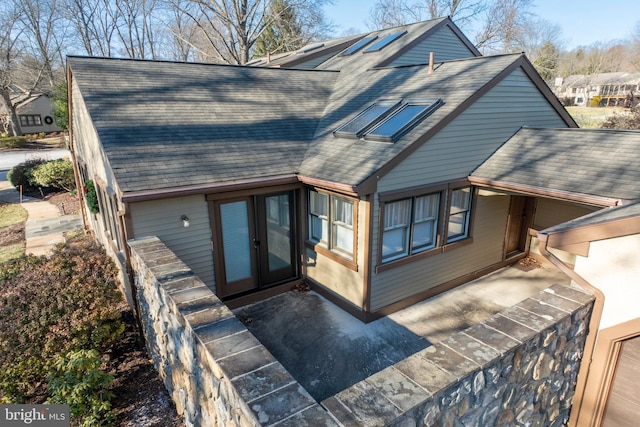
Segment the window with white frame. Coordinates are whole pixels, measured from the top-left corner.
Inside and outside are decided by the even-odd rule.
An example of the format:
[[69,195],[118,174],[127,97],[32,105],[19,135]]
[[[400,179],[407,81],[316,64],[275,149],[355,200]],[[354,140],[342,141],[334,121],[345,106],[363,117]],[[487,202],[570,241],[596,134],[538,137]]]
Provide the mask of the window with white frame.
[[451,197],[449,211],[447,238],[447,242],[453,242],[468,237],[469,233],[470,215],[471,211],[472,187],[463,187],[465,188],[454,189],[451,193]]
[[354,221],[355,223],[354,201],[350,199],[333,194],[310,190],[309,193],[309,240],[331,251],[352,259],[354,252]]
[[430,249],[436,246],[441,193],[433,193],[385,203],[384,208],[384,221],[382,239],[382,261],[386,262]]

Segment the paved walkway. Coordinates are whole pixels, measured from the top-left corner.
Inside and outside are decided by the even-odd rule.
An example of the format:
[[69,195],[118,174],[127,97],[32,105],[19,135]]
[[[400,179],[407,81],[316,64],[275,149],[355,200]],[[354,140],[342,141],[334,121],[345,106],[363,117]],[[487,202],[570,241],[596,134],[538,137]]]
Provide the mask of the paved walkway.
[[25,251],[28,254],[41,255],[49,254],[55,245],[65,241],[63,233],[77,228],[82,227],[81,215],[61,215],[57,207],[49,202],[33,198],[25,197],[20,198],[20,194],[6,179],[6,171],[0,171],[0,200],[13,203],[21,203],[21,206],[28,212],[28,218],[25,225],[26,248]]

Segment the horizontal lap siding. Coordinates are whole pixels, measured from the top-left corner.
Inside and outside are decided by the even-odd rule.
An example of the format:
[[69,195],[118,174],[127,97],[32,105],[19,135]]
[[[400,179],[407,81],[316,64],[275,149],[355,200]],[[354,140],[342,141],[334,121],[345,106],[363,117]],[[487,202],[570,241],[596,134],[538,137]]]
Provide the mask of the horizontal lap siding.
[[416,261],[407,265],[374,275],[371,306],[373,311],[379,310],[385,306],[429,289],[467,274],[472,273],[490,265],[501,262],[502,256],[505,230],[510,198],[506,196],[478,196],[475,214],[475,228],[473,234],[474,243],[445,253],[432,256],[428,258]]
[[457,36],[449,27],[443,27],[438,31],[391,63],[390,66],[397,66],[421,64],[428,63],[430,52],[434,52],[434,62],[441,62],[457,59],[475,57],[473,53]]
[[540,230],[563,223],[588,214],[594,212],[597,208],[553,199],[539,198],[537,204],[534,225],[535,230]]
[[[558,128],[567,125],[521,69],[517,69],[499,83],[464,112],[392,170],[378,181],[378,192],[395,191],[409,187],[425,185],[467,177],[474,169],[523,126]],[[381,274],[375,274],[379,244],[379,205],[377,197],[372,220],[372,258],[371,289],[372,311],[448,281],[496,263],[502,260],[508,208],[508,197],[479,197],[475,220],[474,239],[472,244],[395,268]]]
[[[193,196],[133,203],[130,205],[134,237],[139,238],[150,236],[157,236],[164,244],[187,264],[203,282],[213,289],[215,285],[213,259],[211,248],[211,234],[208,207],[204,195]],[[190,226],[185,228],[181,220],[181,215],[186,215],[189,219]]]
[[362,308],[364,299],[364,280],[363,273],[365,270],[365,236],[367,232],[366,225],[366,214],[369,207],[369,203],[361,201],[358,206],[358,227],[357,248],[356,246],[358,271],[356,271],[346,266],[342,265],[319,253],[310,248],[305,248],[305,254],[306,272],[307,276],[315,282],[329,289],[357,307]]

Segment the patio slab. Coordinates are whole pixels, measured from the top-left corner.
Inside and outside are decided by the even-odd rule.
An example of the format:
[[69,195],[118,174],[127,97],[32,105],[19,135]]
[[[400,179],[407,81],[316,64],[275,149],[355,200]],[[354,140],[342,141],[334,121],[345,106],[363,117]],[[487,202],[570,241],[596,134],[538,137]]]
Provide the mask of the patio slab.
[[291,291],[254,304],[236,309],[234,313],[256,337],[308,392],[319,402],[435,343],[442,341],[454,333],[466,329],[554,284],[569,284],[571,280],[548,263],[534,268],[508,267],[447,292],[426,300],[381,319],[365,324],[314,292]]

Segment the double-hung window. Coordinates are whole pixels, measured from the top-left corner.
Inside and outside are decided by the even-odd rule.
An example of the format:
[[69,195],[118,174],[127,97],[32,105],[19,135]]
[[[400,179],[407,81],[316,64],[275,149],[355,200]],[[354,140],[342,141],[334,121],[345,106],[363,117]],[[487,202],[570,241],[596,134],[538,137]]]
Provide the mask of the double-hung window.
[[435,193],[389,202],[384,205],[384,221],[382,239],[382,261],[385,262],[421,252],[435,247],[437,242],[438,217],[439,217],[441,193]]
[[310,190],[309,193],[309,240],[321,247],[329,250],[349,259],[353,259],[355,234],[354,229],[355,218],[354,205],[354,200],[343,197],[333,194]]
[[451,242],[463,239],[468,237],[471,212],[472,191],[471,187],[463,187],[465,188],[454,189],[451,193],[449,212],[447,235],[447,242]]

